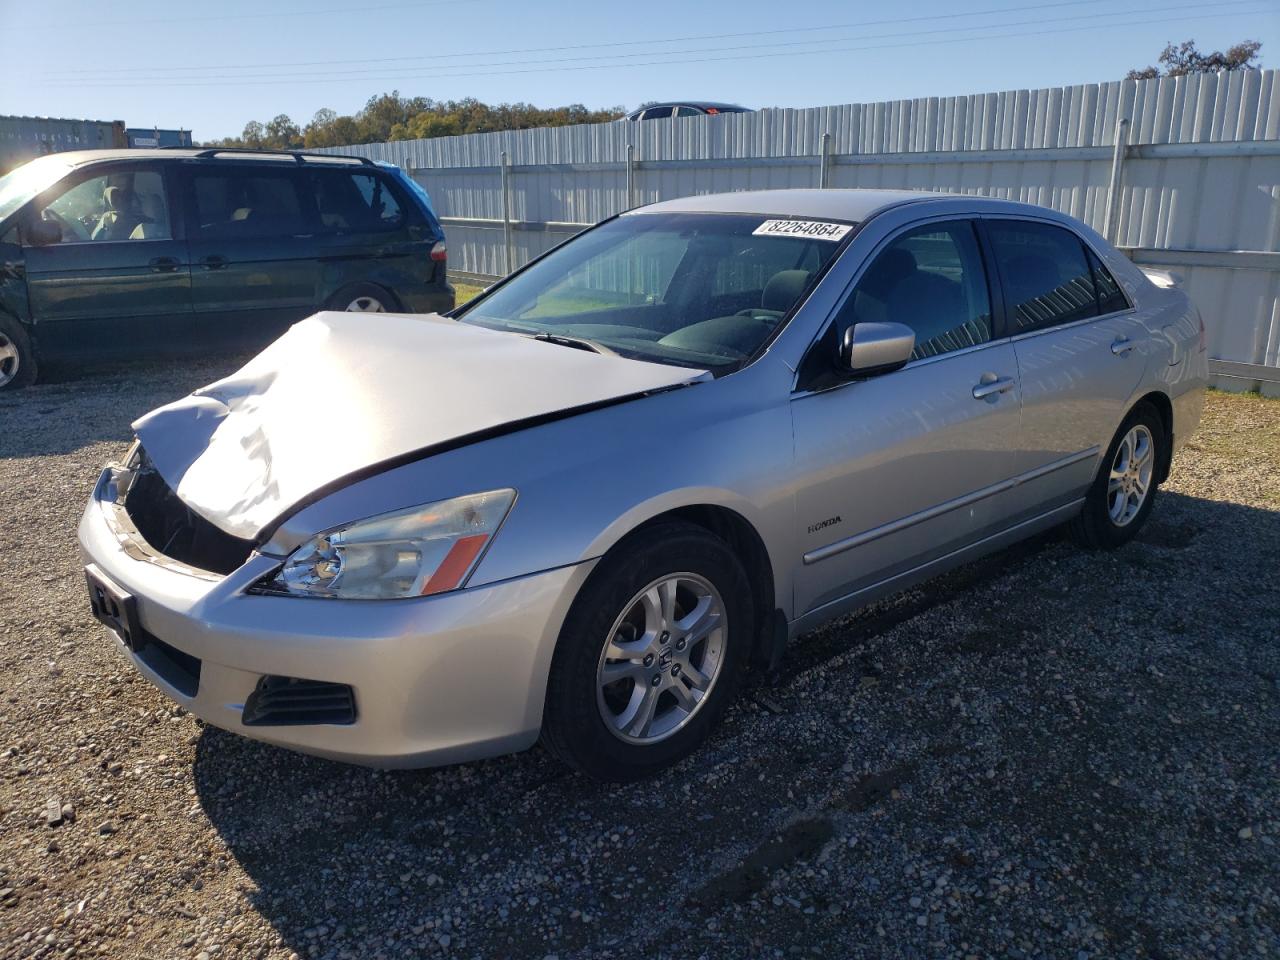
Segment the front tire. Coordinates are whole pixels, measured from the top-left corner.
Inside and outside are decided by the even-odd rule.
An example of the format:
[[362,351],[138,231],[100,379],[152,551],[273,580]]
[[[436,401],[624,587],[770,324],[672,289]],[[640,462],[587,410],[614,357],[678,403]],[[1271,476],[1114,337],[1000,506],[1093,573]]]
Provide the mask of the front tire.
[[725,543],[696,525],[672,521],[643,530],[606,555],[577,596],[562,629],[549,677],[542,736],[544,745],[560,759],[595,779],[624,783],[651,775],[690,755],[709,735],[737,694],[755,632],[749,582],[740,562]]
[[30,339],[24,327],[17,320],[4,316],[0,316],[0,391],[8,391],[27,386],[35,381],[37,370],[36,360]]
[[1164,461],[1167,438],[1160,415],[1150,404],[1142,403],[1137,406],[1123,422],[1106,453],[1096,478],[1087,495],[1081,513],[1068,525],[1072,537],[1079,545],[1092,549],[1114,549],[1128,542],[1137,535],[1152,510],[1158,485],[1159,465]]

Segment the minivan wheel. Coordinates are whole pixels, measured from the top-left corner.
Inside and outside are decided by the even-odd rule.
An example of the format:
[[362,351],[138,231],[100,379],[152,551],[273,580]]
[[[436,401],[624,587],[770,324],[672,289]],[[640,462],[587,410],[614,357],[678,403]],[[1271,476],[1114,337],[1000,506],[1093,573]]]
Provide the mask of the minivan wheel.
[[596,779],[622,782],[646,777],[685,758],[703,742],[736,695],[754,634],[750,586],[741,564],[725,543],[696,525],[674,522],[646,528],[605,556],[577,596],[561,632],[549,676],[543,727],[543,744],[559,758]]
[[384,289],[373,284],[355,284],[338,291],[327,303],[327,308],[347,312],[391,312],[396,310],[396,303],[390,294]]
[[0,390],[13,390],[33,383],[36,377],[36,363],[29,336],[21,324],[11,318],[0,316]]
[[1121,426],[1106,453],[1094,482],[1087,495],[1081,512],[1069,525],[1072,536],[1080,545],[1090,548],[1112,549],[1122,545],[1135,537],[1152,510],[1158,483],[1157,466],[1165,452],[1161,446],[1166,442],[1160,414],[1148,404],[1144,403],[1134,409]]

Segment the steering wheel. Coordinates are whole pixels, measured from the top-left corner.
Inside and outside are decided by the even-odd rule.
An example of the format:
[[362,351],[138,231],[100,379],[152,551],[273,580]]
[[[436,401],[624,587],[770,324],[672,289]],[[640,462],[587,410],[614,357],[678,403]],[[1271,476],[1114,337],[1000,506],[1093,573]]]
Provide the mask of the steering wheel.
[[89,239],[88,233],[82,224],[77,221],[64,217],[51,207],[46,207],[40,215],[43,220],[57,224],[65,237],[69,235],[81,240]]

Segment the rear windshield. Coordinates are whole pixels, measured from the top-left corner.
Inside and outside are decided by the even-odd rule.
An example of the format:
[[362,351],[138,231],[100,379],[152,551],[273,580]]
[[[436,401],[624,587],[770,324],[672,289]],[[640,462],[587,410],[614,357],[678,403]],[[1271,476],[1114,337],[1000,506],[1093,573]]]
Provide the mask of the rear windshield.
[[17,168],[0,179],[0,222],[6,219],[28,201],[56,182],[72,169],[72,164],[54,154],[33,160]]
[[621,216],[570,241],[457,315],[464,322],[529,334],[579,338],[632,358],[729,372],[746,362],[772,335],[836,251],[853,225],[736,214],[654,213]]

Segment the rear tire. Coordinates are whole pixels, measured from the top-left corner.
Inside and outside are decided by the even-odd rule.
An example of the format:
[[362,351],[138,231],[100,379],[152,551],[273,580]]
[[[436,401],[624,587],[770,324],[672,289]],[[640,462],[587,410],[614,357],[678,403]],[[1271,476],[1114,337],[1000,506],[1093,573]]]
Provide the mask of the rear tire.
[[348,312],[398,312],[399,305],[394,296],[384,288],[372,283],[357,283],[344,288],[333,295],[326,304],[326,309]]
[[1141,403],[1130,412],[1106,451],[1096,478],[1087,495],[1081,512],[1067,525],[1072,538],[1078,545],[1090,549],[1114,549],[1128,542],[1137,535],[1152,510],[1159,482],[1160,464],[1165,463],[1167,438],[1159,412],[1148,403]]
[[37,364],[29,335],[21,323],[9,317],[0,315],[0,391],[8,391],[18,389],[31,384],[35,381],[37,373]]
[[726,543],[696,525],[672,521],[640,531],[602,559],[573,603],[562,629],[549,675],[542,735],[543,745],[558,758],[595,779],[624,783],[649,776],[685,758],[702,744],[737,694],[755,634],[750,584],[741,564]]

